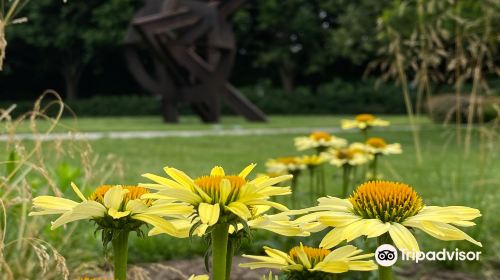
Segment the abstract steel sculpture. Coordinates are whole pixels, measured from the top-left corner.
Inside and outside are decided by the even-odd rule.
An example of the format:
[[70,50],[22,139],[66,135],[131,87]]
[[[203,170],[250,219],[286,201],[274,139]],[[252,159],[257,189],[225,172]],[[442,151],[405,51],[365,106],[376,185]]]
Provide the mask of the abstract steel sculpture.
[[267,116],[248,100],[233,86],[227,81],[233,64],[236,51],[235,40],[231,25],[227,20],[246,0],[207,1],[185,0],[145,0],[145,5],[136,13],[127,34],[125,44],[126,56],[129,67],[136,80],[147,90],[162,99],[163,118],[167,122],[178,122],[178,104],[182,102],[188,103],[204,122],[218,122],[220,118],[222,102],[226,104],[234,111],[244,116],[249,121],[265,121]]

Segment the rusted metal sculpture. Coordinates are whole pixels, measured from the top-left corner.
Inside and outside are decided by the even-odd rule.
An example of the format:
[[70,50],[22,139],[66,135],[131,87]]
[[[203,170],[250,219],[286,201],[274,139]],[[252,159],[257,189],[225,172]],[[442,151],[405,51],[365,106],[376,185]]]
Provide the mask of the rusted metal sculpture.
[[231,25],[227,20],[246,0],[207,1],[185,0],[145,0],[145,6],[137,12],[128,31],[126,39],[126,55],[130,70],[139,83],[146,89],[162,99],[163,118],[167,122],[178,122],[178,105],[182,102],[188,103],[204,122],[218,122],[220,118],[222,102],[226,104],[234,111],[242,115],[251,121],[265,121],[266,117],[257,107],[248,100],[233,86],[227,81],[233,64],[236,51],[235,40]]

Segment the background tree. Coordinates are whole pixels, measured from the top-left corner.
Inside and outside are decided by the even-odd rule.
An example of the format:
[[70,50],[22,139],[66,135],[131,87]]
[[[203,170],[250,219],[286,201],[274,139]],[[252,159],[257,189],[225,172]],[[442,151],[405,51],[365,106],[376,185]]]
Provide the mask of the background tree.
[[10,37],[14,40],[20,41],[37,52],[37,64],[47,68],[57,68],[65,84],[67,100],[77,98],[80,79],[85,68],[91,61],[100,59],[99,55],[109,50],[120,48],[125,31],[139,1],[135,0],[115,0],[101,1],[97,0],[77,1],[69,1],[63,5],[57,1],[49,0],[32,1],[23,10],[22,14],[28,18],[28,23],[12,26]]
[[359,67],[358,74],[363,71],[364,65],[373,55],[376,49],[376,20],[381,11],[390,4],[390,0],[377,1],[363,0],[291,0],[287,1],[271,0],[258,0],[249,2],[235,17],[234,23],[238,38],[238,44],[244,55],[252,58],[252,66],[264,70],[270,68],[275,69],[278,73],[283,87],[288,93],[293,89],[298,79],[305,81],[309,84],[332,79],[332,73],[346,73],[346,68]]

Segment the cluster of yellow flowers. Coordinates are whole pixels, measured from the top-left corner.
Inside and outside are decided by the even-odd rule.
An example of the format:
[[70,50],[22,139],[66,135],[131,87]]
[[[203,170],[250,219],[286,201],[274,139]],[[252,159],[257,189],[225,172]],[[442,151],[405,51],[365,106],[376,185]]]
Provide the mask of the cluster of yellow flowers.
[[[87,197],[75,184],[71,185],[79,201],[53,196],[40,196],[33,199],[34,211],[29,215],[60,215],[52,224],[52,229],[77,220],[93,220],[101,231],[105,245],[109,242],[113,244],[115,279],[126,279],[128,236],[131,231],[139,232],[144,224],[150,227],[148,235],[166,234],[180,238],[192,236],[207,236],[210,240],[212,256],[211,267],[211,280],[228,280],[231,272],[231,260],[235,253],[238,240],[254,229],[263,229],[285,236],[308,236],[328,228],[332,228],[323,238],[318,247],[311,247],[300,244],[286,252],[264,246],[266,256],[246,255],[252,262],[241,264],[242,267],[279,269],[294,279],[325,279],[328,275],[346,272],[351,270],[362,271],[376,270],[377,266],[372,259],[373,253],[366,253],[352,245],[338,246],[344,241],[350,242],[362,236],[367,238],[382,237],[400,249],[419,251],[418,243],[410,230],[419,229],[440,240],[467,240],[481,247],[480,243],[455,226],[469,227],[475,224],[471,221],[481,215],[479,210],[461,206],[440,207],[426,205],[421,197],[407,184],[385,181],[370,181],[360,184],[350,196],[340,198],[329,196],[319,198],[317,206],[291,210],[283,204],[276,202],[274,198],[292,194],[292,188],[285,184],[301,171],[311,166],[322,166],[326,158],[335,166],[356,166],[380,155],[401,152],[400,144],[386,144],[381,138],[369,138],[365,144],[355,143],[348,145],[346,140],[321,132],[316,132],[305,138],[297,138],[295,142],[299,150],[315,149],[317,154],[294,158],[279,158],[267,163],[274,176],[262,175],[248,179],[256,164],[251,164],[236,174],[227,174],[221,166],[214,166],[207,175],[193,177],[173,167],[164,167],[167,177],[147,173],[142,175],[152,182],[131,186],[99,186]],[[365,130],[384,121],[365,117],[355,121],[370,119],[360,129]],[[188,279],[209,279],[208,275],[193,276]],[[380,279],[387,279],[385,274],[381,274]]]

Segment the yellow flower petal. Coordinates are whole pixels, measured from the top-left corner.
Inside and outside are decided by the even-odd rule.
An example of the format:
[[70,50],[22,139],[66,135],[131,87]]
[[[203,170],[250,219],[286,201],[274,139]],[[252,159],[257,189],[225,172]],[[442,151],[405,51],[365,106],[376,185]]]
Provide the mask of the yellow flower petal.
[[389,231],[390,236],[396,247],[401,250],[405,249],[409,252],[419,252],[419,247],[417,242],[415,238],[411,232],[404,226],[398,223],[393,223],[390,228]]
[[114,208],[110,208],[108,211],[108,215],[109,215],[115,219],[119,219],[123,217],[128,216],[130,213],[130,211],[118,211]]
[[359,253],[363,251],[361,250],[360,250],[356,247],[352,245],[348,245],[341,247],[334,250],[325,257],[323,261],[328,262],[337,260],[341,260],[347,258],[351,256]]
[[195,185],[193,179],[191,178],[183,172],[174,168],[165,167],[164,170],[166,173],[176,181],[185,187],[189,188],[193,188]]
[[329,273],[343,273],[348,271],[349,267],[347,263],[342,261],[337,261],[339,262],[330,262],[326,263],[322,262],[318,263],[313,269],[309,269],[312,271],[321,271]]
[[170,216],[174,217],[180,215],[188,215],[192,213],[194,208],[190,205],[186,205],[173,203],[163,203],[161,204],[156,204],[148,208],[144,211],[144,213],[152,215],[156,215],[163,216],[163,217]]
[[61,214],[62,213],[72,209],[74,207],[79,204],[77,202],[67,199],[58,197],[50,196],[38,196],[40,197],[35,197],[33,200],[33,204],[35,208],[37,208],[47,210],[59,210]]
[[126,210],[133,214],[138,213],[145,212],[147,209],[148,211],[148,206],[145,204],[143,200],[139,199],[135,199],[127,202],[125,209]]
[[254,163],[251,164],[246,167],[240,172],[238,176],[244,178],[246,178],[253,169],[255,168],[256,164],[252,164]]
[[252,215],[248,208],[245,204],[236,201],[229,204],[226,208],[227,209],[242,219],[245,220],[252,216]]
[[129,191],[122,188],[122,186],[117,185],[119,186],[114,186],[112,187],[105,193],[104,198],[104,205],[108,208],[112,208],[116,210],[118,210],[121,206],[121,204],[123,200],[124,195]]
[[164,219],[160,217],[155,215],[141,214],[137,214],[132,216],[133,219],[139,220],[152,225],[153,226],[158,228],[157,230],[175,237],[182,238],[188,237],[188,234],[184,231],[180,231],[171,223]]
[[300,248],[301,249],[297,250],[297,255],[303,265],[308,269],[309,269],[311,268],[311,264],[307,255],[304,251],[302,242],[301,244],[300,242]]
[[205,203],[201,203],[198,207],[198,212],[202,223],[206,224],[210,226],[215,224],[218,220],[219,219],[220,209],[219,204],[212,205],[212,204]]
[[72,184],[70,184],[73,190],[82,201],[86,201],[87,200],[83,194],[76,185],[72,182],[70,183]]
[[[186,187],[172,180],[153,174],[149,173],[145,173],[147,174],[142,174],[141,176],[149,179],[161,185],[162,186],[168,186],[168,187],[180,189],[184,188]],[[143,184],[146,185],[147,187],[147,184]]]
[[354,222],[361,220],[362,218],[354,214],[350,213],[333,213],[332,215],[324,216],[320,216],[318,220],[324,225],[333,227],[346,226]]
[[377,265],[372,261],[350,261],[348,262],[349,270],[364,271],[368,271],[375,270],[377,269]]
[[220,194],[219,203],[225,205],[226,202],[228,198],[231,193],[231,189],[232,190],[230,181],[227,179],[222,179],[220,183]]
[[225,172],[223,168],[219,166],[215,166],[214,169],[213,167],[210,173],[211,176],[225,176]]

